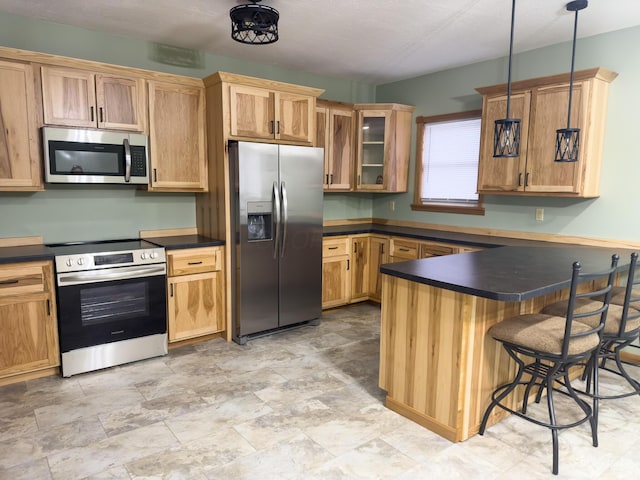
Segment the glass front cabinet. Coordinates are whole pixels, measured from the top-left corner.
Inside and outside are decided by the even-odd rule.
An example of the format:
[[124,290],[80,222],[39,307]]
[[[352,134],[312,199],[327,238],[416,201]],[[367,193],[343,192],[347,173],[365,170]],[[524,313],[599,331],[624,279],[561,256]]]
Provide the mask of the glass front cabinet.
[[396,104],[358,104],[354,106],[358,113],[357,164],[356,175],[356,190],[361,191],[407,192],[412,113],[415,107]]

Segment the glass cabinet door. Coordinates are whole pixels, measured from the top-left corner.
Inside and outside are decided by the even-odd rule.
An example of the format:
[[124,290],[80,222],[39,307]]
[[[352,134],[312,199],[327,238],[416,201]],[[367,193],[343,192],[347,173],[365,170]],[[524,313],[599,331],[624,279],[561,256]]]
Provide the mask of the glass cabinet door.
[[362,190],[383,190],[385,183],[385,165],[388,146],[388,136],[390,112],[380,111],[359,111],[358,154],[357,189]]

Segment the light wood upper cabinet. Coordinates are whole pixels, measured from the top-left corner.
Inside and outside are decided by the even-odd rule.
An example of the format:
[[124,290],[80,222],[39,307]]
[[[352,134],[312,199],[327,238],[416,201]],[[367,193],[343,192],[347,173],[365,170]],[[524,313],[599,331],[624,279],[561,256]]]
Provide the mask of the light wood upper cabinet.
[[244,85],[230,85],[230,134],[234,137],[244,137],[267,140],[280,140],[302,144],[312,144],[314,133],[315,97],[286,92],[281,92]]
[[225,330],[225,287],[223,267],[224,261],[224,247],[204,247],[199,248],[169,251],[167,255],[168,273],[168,321],[169,343],[219,332]]
[[38,117],[39,107],[36,100],[35,76],[32,65],[19,62],[0,60],[0,191],[24,191],[42,190],[42,170],[40,157],[39,122]]
[[333,102],[318,100],[316,106],[316,141],[315,146],[324,148],[324,191],[348,191],[353,190],[353,183],[355,151],[355,112],[352,104],[342,104],[338,102]]
[[58,333],[54,289],[53,266],[51,261],[42,261],[0,265],[0,321],[2,332],[0,339],[0,384],[11,383],[10,378],[15,375],[35,372],[52,368],[59,365]]
[[149,81],[149,135],[151,174],[149,190],[170,191],[206,191],[208,188],[205,133],[205,101],[203,88],[153,81]]
[[609,83],[618,75],[602,68],[574,72],[571,126],[580,128],[580,148],[578,162],[554,162],[556,129],[566,128],[569,91],[569,74],[558,75],[512,83],[512,117],[521,119],[521,149],[519,158],[493,158],[493,143],[494,121],[506,115],[506,85],[478,88],[483,95],[483,109],[478,182],[478,192],[482,194],[510,194],[579,197],[598,197]]
[[357,150],[356,191],[406,192],[408,188],[408,177],[412,113],[415,107],[396,104],[357,104],[353,107],[358,113],[357,130]]
[[69,68],[49,66],[41,66],[44,124],[109,129],[142,132],[146,130],[146,103],[145,80],[140,78],[93,72]]

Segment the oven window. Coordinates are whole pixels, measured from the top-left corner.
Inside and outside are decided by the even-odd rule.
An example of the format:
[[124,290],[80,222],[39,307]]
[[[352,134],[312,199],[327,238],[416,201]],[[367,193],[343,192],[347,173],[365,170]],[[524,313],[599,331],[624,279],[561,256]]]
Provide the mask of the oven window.
[[149,316],[148,295],[148,282],[142,281],[141,282],[122,284],[114,284],[98,287],[94,286],[83,288],[80,292],[80,309],[82,326],[87,326]]

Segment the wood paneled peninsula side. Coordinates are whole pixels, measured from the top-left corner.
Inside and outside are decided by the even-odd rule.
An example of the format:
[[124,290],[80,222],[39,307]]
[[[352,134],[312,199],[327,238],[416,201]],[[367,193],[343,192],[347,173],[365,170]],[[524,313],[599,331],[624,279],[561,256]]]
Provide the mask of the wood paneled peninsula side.
[[[608,266],[613,252],[620,255],[620,269],[628,268],[630,250],[568,246],[559,247],[502,247],[472,252],[383,265],[382,317],[379,385],[387,394],[385,406],[452,441],[462,441],[476,434],[493,390],[513,377],[516,367],[499,343],[486,334],[493,325],[514,315],[539,312],[545,305],[568,297],[572,262],[581,261],[583,271],[599,271]],[[496,409],[489,421],[490,426],[506,416],[506,412]]]

